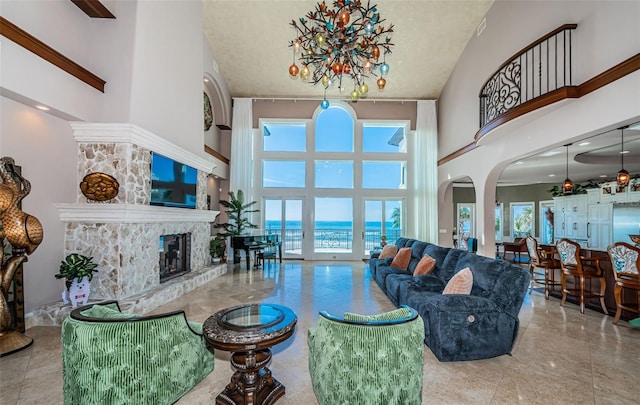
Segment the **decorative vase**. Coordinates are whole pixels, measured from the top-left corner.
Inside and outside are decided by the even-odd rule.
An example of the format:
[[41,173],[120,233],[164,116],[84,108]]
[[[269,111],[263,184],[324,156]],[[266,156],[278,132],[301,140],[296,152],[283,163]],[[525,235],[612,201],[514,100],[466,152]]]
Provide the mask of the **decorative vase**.
[[77,277],[72,280],[73,281],[66,280],[65,284],[66,286],[62,293],[62,299],[65,304],[71,304],[74,309],[78,304],[86,305],[88,301],[90,292],[90,282],[88,277],[84,276],[79,282]]

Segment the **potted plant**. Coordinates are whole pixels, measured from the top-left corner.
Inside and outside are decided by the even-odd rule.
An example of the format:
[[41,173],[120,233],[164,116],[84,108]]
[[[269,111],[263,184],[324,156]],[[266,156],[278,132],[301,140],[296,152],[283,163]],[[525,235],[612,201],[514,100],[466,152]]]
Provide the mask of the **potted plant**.
[[[220,236],[226,238],[240,235],[248,229],[257,228],[257,225],[251,223],[248,217],[249,213],[259,212],[259,210],[250,208],[258,201],[245,202],[244,198],[244,194],[242,190],[238,190],[237,193],[229,190],[229,200],[220,200],[219,204],[226,208],[225,212],[230,222],[215,224],[215,228],[221,228],[223,231],[219,233]],[[234,263],[240,263],[239,252],[238,252],[234,250]]]
[[98,271],[97,264],[93,262],[93,258],[76,253],[73,253],[66,256],[65,260],[61,262],[59,273],[55,274],[55,278],[60,279],[65,279],[65,288],[62,293],[62,299],[65,304],[71,302],[72,306],[76,307],[78,303],[86,304],[90,293],[90,282],[93,278],[93,274]]
[[226,248],[226,240],[219,234],[212,239],[210,241],[209,251],[212,258],[212,263],[220,263],[223,259],[225,254]]

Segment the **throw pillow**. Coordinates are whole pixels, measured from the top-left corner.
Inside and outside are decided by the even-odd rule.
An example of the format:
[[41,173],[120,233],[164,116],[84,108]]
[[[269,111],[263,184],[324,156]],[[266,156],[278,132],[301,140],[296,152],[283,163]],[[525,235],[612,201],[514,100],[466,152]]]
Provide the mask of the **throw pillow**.
[[408,248],[401,248],[398,252],[393,259],[391,263],[391,267],[395,267],[400,269],[407,270],[407,268],[411,258],[411,248],[407,247]]
[[416,267],[413,273],[414,276],[426,274],[431,274],[435,268],[436,260],[432,257],[427,254],[425,254],[419,262]]
[[450,279],[445,288],[442,294],[463,294],[467,295],[470,294],[473,284],[473,275],[469,267],[467,267],[457,273]]
[[398,251],[398,247],[394,245],[385,245],[382,250],[378,258],[381,259],[387,258],[394,257]]

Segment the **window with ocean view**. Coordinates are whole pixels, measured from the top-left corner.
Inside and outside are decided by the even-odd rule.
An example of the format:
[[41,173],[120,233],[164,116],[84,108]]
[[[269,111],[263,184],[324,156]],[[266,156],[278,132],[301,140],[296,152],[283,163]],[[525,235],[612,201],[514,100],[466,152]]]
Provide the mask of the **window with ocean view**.
[[312,120],[260,119],[262,144],[254,150],[259,169],[257,173],[262,217],[265,234],[280,234],[284,258],[353,260],[368,256],[370,251],[380,247],[384,240],[392,244],[401,236],[405,228],[404,219],[406,185],[410,178],[407,168],[411,167],[410,144],[411,140],[407,133],[409,122],[385,120],[357,121],[354,110],[346,103],[333,101],[327,110],[317,109]]

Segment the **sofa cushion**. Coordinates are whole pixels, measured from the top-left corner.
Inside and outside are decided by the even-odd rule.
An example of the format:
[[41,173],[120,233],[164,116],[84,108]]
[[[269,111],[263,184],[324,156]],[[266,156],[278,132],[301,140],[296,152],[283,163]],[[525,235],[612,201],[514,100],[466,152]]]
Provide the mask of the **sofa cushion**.
[[389,273],[385,279],[385,291],[387,296],[392,303],[397,306],[402,305],[399,301],[399,293],[403,286],[410,282],[413,278],[412,274],[405,272],[400,273]]
[[425,254],[420,260],[413,272],[414,276],[426,274],[431,274],[435,266],[436,262],[434,258],[427,254]]
[[470,294],[473,286],[473,274],[470,269],[471,268],[467,267],[455,274],[449,281],[445,287],[442,294],[463,294],[467,295]]
[[391,263],[391,267],[393,267],[401,269],[406,270],[408,265],[411,258],[411,248],[403,248],[399,249],[397,253],[394,257]]
[[384,246],[378,258],[379,259],[383,259],[393,257],[397,254],[398,250],[398,247],[394,245],[388,245]]
[[116,309],[105,305],[99,305],[97,304],[87,309],[82,311],[82,315],[93,318],[112,319],[116,319],[133,318],[137,317],[136,315],[126,314],[128,313],[123,313]]

